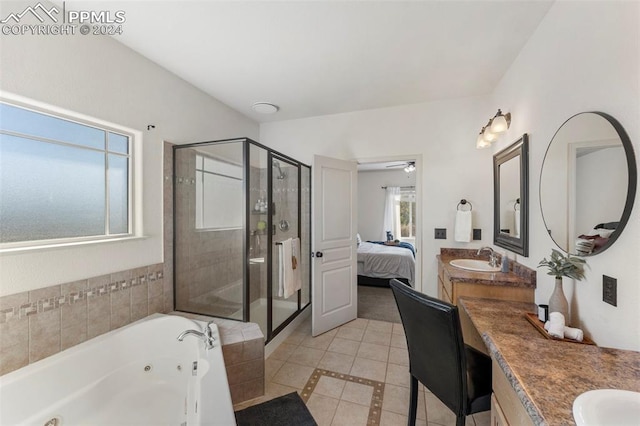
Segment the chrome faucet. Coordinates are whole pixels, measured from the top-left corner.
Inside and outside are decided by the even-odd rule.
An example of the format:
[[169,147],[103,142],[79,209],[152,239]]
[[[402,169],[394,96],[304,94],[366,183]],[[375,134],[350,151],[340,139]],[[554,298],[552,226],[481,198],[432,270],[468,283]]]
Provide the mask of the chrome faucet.
[[477,252],[477,255],[480,255],[482,251],[488,251],[490,252],[489,259],[489,266],[494,267],[498,267],[498,260],[495,252],[492,248],[487,246],[488,247],[484,247],[480,248]]
[[210,321],[206,324],[204,332],[199,331],[195,330],[187,330],[179,334],[177,338],[178,341],[183,341],[184,338],[189,335],[192,335],[202,340],[204,342],[206,350],[213,349],[215,340],[212,330],[211,331],[210,325],[214,323],[214,321]]

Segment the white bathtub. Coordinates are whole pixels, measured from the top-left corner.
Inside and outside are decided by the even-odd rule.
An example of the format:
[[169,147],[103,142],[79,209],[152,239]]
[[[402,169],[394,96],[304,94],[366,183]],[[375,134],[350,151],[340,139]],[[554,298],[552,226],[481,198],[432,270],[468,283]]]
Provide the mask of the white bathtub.
[[177,339],[178,334],[188,329],[202,330],[204,323],[176,316],[156,314],[117,330],[105,334],[15,371],[0,377],[0,425],[36,425],[40,426],[89,425],[170,425],[181,426],[204,425],[236,425],[217,327],[212,325],[216,342],[215,348],[206,351],[202,340],[187,335],[181,343]]

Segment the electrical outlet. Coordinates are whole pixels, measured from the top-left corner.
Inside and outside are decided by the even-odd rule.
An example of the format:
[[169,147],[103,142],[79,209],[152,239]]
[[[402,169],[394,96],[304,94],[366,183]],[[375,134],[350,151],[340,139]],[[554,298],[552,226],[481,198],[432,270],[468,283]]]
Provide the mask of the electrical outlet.
[[473,240],[481,240],[482,238],[482,234],[481,229],[473,229]]
[[435,228],[435,239],[446,239],[446,228]]
[[604,275],[603,276],[603,301],[617,307],[617,279]]

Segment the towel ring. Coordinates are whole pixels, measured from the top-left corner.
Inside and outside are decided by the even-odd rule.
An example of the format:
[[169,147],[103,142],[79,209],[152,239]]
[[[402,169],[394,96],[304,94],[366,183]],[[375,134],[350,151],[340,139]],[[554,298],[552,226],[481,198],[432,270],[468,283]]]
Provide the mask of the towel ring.
[[518,211],[518,207],[520,206],[520,199],[518,198],[514,204],[514,211]]
[[470,208],[469,211],[472,211],[472,204],[465,199],[461,199],[457,206],[457,210],[461,210],[460,208],[461,204],[463,206],[468,204]]

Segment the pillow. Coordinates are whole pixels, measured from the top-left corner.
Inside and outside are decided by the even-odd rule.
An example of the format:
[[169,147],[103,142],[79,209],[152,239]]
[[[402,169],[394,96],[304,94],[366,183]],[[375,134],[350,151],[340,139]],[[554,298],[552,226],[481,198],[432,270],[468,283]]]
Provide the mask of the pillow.
[[615,233],[615,229],[595,228],[590,231],[587,235],[592,236],[598,236],[604,238],[609,238],[614,231]]
[[357,246],[359,246],[362,242],[362,241],[361,237],[359,233],[357,233],[356,236]]

